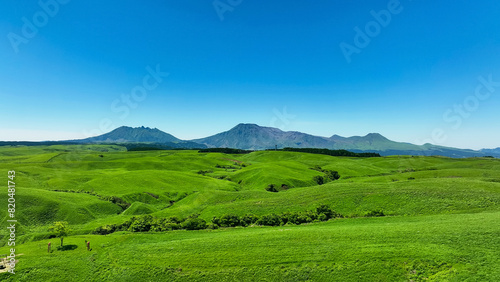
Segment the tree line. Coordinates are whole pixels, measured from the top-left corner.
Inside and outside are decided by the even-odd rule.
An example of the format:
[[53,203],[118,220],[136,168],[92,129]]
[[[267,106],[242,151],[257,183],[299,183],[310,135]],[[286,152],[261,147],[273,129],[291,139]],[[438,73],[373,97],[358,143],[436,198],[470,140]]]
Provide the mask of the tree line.
[[186,230],[217,229],[221,227],[247,227],[252,225],[263,226],[278,226],[286,224],[294,224],[299,225],[304,223],[308,223],[320,221],[326,221],[335,218],[341,218],[345,217],[328,206],[323,204],[317,207],[313,210],[298,212],[291,212],[273,213],[260,216],[253,214],[248,214],[241,216],[233,214],[226,214],[219,217],[215,216],[210,222],[200,218],[195,214],[183,219],[175,216],[169,217],[156,217],[149,215],[134,217],[120,224],[115,224],[100,226],[93,231],[94,234],[106,235],[118,231],[145,232],[160,232],[184,229]]
[[247,154],[252,152],[254,151],[248,150],[237,149],[231,148],[205,148],[207,149],[202,149],[198,150],[198,153],[208,153],[212,152],[216,153],[235,154]]
[[286,147],[280,150],[284,151],[301,152],[305,153],[320,154],[334,156],[358,157],[381,157],[380,154],[367,152],[368,153],[357,153],[345,150],[332,150],[328,149],[312,148],[296,148]]

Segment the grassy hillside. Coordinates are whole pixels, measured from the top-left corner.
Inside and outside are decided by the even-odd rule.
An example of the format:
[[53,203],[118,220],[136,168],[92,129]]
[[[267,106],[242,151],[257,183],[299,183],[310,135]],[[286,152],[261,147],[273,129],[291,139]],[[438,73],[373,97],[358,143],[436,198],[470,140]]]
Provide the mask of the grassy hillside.
[[[0,275],[2,279],[50,281],[51,273],[58,272],[57,281],[89,278],[97,280],[129,280],[142,277],[147,281],[171,279],[186,280],[283,280],[287,281],[356,280],[380,281],[437,279],[442,280],[496,280],[500,277],[495,265],[500,262],[499,242],[500,218],[500,160],[488,158],[454,159],[439,157],[396,156],[376,158],[336,157],[304,153],[263,151],[240,155],[191,151],[142,151],[127,152],[120,146],[92,145],[57,145],[28,147],[0,147],[0,171],[16,170],[16,218],[20,223],[17,231],[19,260],[16,276]],[[214,230],[137,233],[119,232],[105,236],[89,235],[92,230],[106,224],[120,224],[133,217],[148,214],[158,217],[175,216],[185,218],[194,214],[207,221],[229,213],[241,216],[251,213],[260,216],[272,213],[299,212],[313,209],[321,204],[327,204],[346,218],[297,226],[230,228]],[[53,221],[68,221],[72,235],[64,240],[70,249],[45,253],[50,234],[47,230]],[[320,185],[313,178],[326,175],[318,169],[339,171],[340,179]],[[7,253],[6,228],[1,228],[0,253]],[[381,209],[387,217],[382,218],[363,218],[368,212]],[[90,240],[94,246],[91,252],[84,250],[83,240]],[[278,193],[265,191],[271,183],[280,188]],[[3,223],[7,218],[7,208],[0,210]],[[82,266],[76,261],[86,261]]]
[[[96,280],[105,281],[253,281],[257,280],[280,281],[420,281],[428,280],[441,281],[451,280],[498,281],[500,277],[500,255],[498,251],[500,247],[498,224],[500,212],[460,215],[439,215],[410,218],[400,217],[344,219],[307,225],[275,227],[235,228],[230,229],[137,234],[119,233],[106,236],[86,235],[66,238],[67,250],[57,250],[52,253],[46,252],[46,241],[26,243],[18,248],[22,254],[16,276],[0,275],[7,281],[27,280],[32,281]],[[92,252],[86,251],[84,240],[91,241]]]

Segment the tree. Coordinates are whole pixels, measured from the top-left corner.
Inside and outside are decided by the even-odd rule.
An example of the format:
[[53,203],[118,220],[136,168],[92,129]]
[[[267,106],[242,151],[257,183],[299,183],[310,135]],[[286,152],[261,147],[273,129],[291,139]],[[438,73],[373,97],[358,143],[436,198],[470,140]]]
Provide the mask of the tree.
[[150,215],[146,215],[141,217],[136,218],[134,222],[132,223],[128,229],[129,231],[136,232],[147,232],[151,229],[154,218]]
[[239,216],[232,214],[224,214],[220,219],[220,226],[225,227],[235,227],[240,225],[240,220]]
[[273,226],[277,226],[281,225],[282,222],[279,216],[275,214],[269,214],[261,217],[260,217],[256,223],[256,224],[261,225]]
[[68,222],[64,221],[56,221],[58,222],[54,222],[52,226],[49,227],[49,231],[54,233],[57,236],[55,237],[60,237],[61,241],[61,248],[63,245],[63,238],[68,235],[70,230],[68,226]]
[[[333,210],[328,206],[324,204],[322,204],[316,208],[316,213],[319,215],[323,214],[326,216],[326,220],[333,218],[342,218],[343,216],[339,213]],[[323,221],[323,219],[319,218],[319,219]]]
[[276,189],[276,185],[272,184],[269,184],[267,188],[266,186],[266,190],[270,192],[280,192]]
[[196,230],[205,229],[207,228],[207,224],[205,220],[198,218],[190,218],[183,223],[183,227],[188,230]]
[[313,180],[319,185],[325,184],[323,183],[325,182],[323,177],[318,175],[316,176],[315,177],[314,175]]
[[340,177],[339,173],[337,171],[331,170],[326,170],[325,173],[326,177],[332,180],[338,180]]
[[247,214],[240,218],[240,224],[245,227],[255,223],[258,221],[259,217],[253,214]]

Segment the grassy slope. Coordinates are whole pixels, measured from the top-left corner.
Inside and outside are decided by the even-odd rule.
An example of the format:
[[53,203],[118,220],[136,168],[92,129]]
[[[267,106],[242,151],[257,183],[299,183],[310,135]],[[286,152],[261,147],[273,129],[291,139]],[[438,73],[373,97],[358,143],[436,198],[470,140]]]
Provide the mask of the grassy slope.
[[[286,227],[297,232],[291,238],[276,235],[281,228],[257,228],[160,234],[126,234],[106,236],[68,237],[68,242],[85,238],[127,250],[125,243],[144,252],[143,258],[158,271],[157,275],[164,277],[217,278],[234,275],[241,277],[271,277],[266,274],[298,280],[300,275],[316,278],[338,272],[341,277],[354,279],[360,269],[373,279],[392,280],[410,279],[412,266],[426,275],[436,267],[440,276],[455,277],[468,274],[496,275],[489,263],[482,264],[475,258],[463,266],[458,254],[449,254],[441,259],[433,257],[434,241],[448,248],[450,242],[455,242],[462,248],[466,241],[440,241],[440,235],[451,234],[448,228],[464,238],[483,240],[485,235],[498,234],[500,203],[500,161],[489,159],[454,159],[435,157],[344,158],[289,152],[257,152],[247,155],[199,154],[194,151],[123,152],[123,148],[116,146],[52,146],[48,147],[0,147],[0,170],[5,171],[13,169],[17,171],[17,217],[23,225],[18,235],[23,242],[47,236],[46,230],[49,223],[55,220],[69,220],[75,234],[86,234],[97,226],[110,223],[119,223],[134,215],[149,213],[161,216],[198,214],[205,219],[231,212],[242,215],[248,213],[260,214],[311,209],[322,202],[333,205],[337,211],[350,216],[362,215],[374,209],[383,209],[385,213],[394,216],[382,219],[349,219],[321,224]],[[110,271],[98,270],[94,277],[102,278],[109,274],[115,279],[139,275],[140,269],[125,271],[127,254],[96,244],[91,256],[80,249],[50,254],[44,263],[57,265],[62,256],[89,260],[81,275],[90,275],[98,265]],[[382,233],[372,238],[376,247],[393,250],[383,256],[357,235],[361,229],[369,233],[411,232],[415,222],[434,231],[422,237],[421,244],[425,247],[418,257],[403,256],[413,251],[409,240],[395,236],[388,243]],[[34,247],[42,243],[36,241],[19,246],[25,254],[26,265],[19,264],[20,271],[41,279],[46,275],[41,262],[28,259],[44,253]],[[165,258],[154,259],[155,264],[145,257],[161,255],[146,249],[152,245],[166,253],[172,240],[185,246],[167,270],[160,263],[165,263]],[[312,177],[322,173],[308,169],[317,165],[340,172],[341,180],[321,186],[313,186]],[[133,205],[119,216],[121,208],[90,194],[58,192],[52,190],[65,190],[93,192],[103,196],[119,196]],[[235,266],[225,261],[210,267],[198,261],[204,256],[217,260],[221,255],[213,252],[217,242],[222,244],[228,261],[239,261]],[[350,243],[358,246],[341,259],[326,259],[320,255],[323,251],[331,248],[345,251]],[[295,188],[277,193],[268,192],[263,189],[270,183],[279,185],[286,184]],[[258,258],[268,252],[272,254],[297,252],[297,256],[288,255],[282,259]],[[331,233],[344,238],[344,242],[323,237]],[[257,271],[258,264],[268,265],[268,271]],[[490,260],[498,262],[498,254],[488,254]],[[353,262],[352,257],[363,256],[362,263]],[[212,171],[204,176],[196,173],[200,170]],[[462,254],[468,256],[472,249],[465,248]],[[81,271],[70,264],[71,273]],[[468,227],[478,225],[472,235]],[[217,164],[235,168],[215,168]],[[5,219],[5,210],[0,210],[0,216]],[[137,263],[144,266],[140,254]],[[249,254],[247,259],[241,257],[244,252]],[[346,233],[338,233],[340,225]],[[408,266],[400,266],[406,258]],[[181,267],[184,271],[169,271]],[[256,248],[248,249],[247,242]],[[465,222],[466,217],[475,224]],[[391,226],[390,230],[381,227]]]
[[[254,228],[234,228],[218,230],[182,231],[140,234],[118,233],[106,236],[73,236],[65,239],[69,251],[56,250],[48,255],[45,242],[34,242],[22,245],[17,250],[23,254],[14,280],[60,281],[69,280],[132,281],[202,280],[207,281],[247,281],[254,280],[277,281],[400,281],[410,280],[419,281],[426,279],[463,281],[471,278],[476,281],[499,281],[500,270],[497,266],[500,262],[500,245],[498,225],[500,212],[459,215],[438,215],[428,216],[343,219],[310,225]],[[85,249],[84,239],[91,241],[93,250],[89,253]],[[0,276],[8,281],[12,276]],[[55,280],[54,268],[58,270]]]

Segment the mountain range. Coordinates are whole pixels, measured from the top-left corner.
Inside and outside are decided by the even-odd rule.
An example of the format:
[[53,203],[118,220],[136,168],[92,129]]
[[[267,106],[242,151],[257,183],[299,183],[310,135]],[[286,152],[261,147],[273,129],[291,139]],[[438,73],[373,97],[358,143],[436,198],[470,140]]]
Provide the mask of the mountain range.
[[[342,149],[357,152],[375,152],[383,156],[392,155],[437,155],[457,158],[491,156],[500,158],[500,148],[476,150],[454,148],[429,144],[419,145],[408,143],[392,141],[377,133],[372,133],[362,136],[343,137],[336,135],[329,137],[316,136],[296,131],[283,131],[277,128],[265,127],[254,124],[239,124],[230,130],[207,137],[193,140],[182,140],[172,135],[155,128],[143,127],[145,126],[135,128],[124,126],[117,128],[110,132],[97,136],[84,139],[75,140],[44,142],[39,143],[89,144],[108,143],[136,144],[140,144],[162,148],[231,148],[247,150],[260,150],[289,147],[298,148],[315,148]],[[22,145],[35,145],[37,142],[0,142],[1,145],[17,144]]]
[[338,135],[334,135],[330,137],[322,137],[294,131],[283,131],[276,128],[259,126],[255,124],[240,124],[227,131],[208,137],[190,141],[211,147],[224,147],[251,150],[262,150],[266,149],[290,147],[299,148],[314,148],[343,149],[355,152],[376,152],[383,156],[392,155],[438,155],[458,158],[483,156],[487,153],[496,157],[500,157],[500,152],[492,151],[478,151],[440,146],[430,144],[416,145],[409,143],[397,142],[390,140],[378,133],[370,133],[365,136],[361,136],[343,137]]

